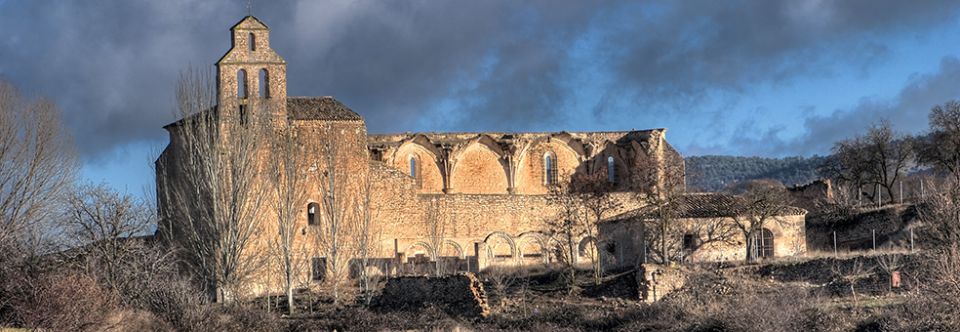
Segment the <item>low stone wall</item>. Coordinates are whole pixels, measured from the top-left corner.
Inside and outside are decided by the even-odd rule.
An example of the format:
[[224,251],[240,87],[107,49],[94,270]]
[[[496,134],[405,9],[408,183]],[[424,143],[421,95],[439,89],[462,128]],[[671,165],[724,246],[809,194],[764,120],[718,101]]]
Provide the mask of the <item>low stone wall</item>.
[[374,304],[377,309],[395,311],[418,310],[427,306],[435,306],[452,315],[471,317],[485,317],[489,312],[486,296],[481,282],[471,273],[439,277],[400,277],[388,279],[382,293],[374,300]]
[[686,275],[680,266],[675,266],[652,264],[642,264],[638,266],[637,275],[638,291],[640,300],[645,302],[650,303],[660,300],[666,295],[684,286],[686,279]]
[[[879,253],[845,257],[828,257],[816,258],[795,262],[787,262],[767,264],[757,267],[754,273],[758,276],[782,282],[804,282],[819,286],[826,295],[839,296],[849,296],[851,291],[850,284],[853,283],[857,292],[875,295],[880,295],[892,292],[908,291],[915,289],[918,285],[923,257],[915,253]],[[895,288],[892,281],[895,270],[900,276],[900,284]]]

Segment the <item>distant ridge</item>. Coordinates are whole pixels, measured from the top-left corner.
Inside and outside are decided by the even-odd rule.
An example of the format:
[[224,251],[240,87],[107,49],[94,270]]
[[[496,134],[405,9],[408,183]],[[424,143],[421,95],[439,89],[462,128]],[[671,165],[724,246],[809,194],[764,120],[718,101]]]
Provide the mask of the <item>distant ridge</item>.
[[777,180],[788,186],[808,183],[819,178],[816,168],[826,160],[824,156],[772,158],[733,156],[706,155],[685,157],[688,188],[693,191],[699,191],[714,192],[723,190],[726,186],[739,181],[758,179],[772,179]]

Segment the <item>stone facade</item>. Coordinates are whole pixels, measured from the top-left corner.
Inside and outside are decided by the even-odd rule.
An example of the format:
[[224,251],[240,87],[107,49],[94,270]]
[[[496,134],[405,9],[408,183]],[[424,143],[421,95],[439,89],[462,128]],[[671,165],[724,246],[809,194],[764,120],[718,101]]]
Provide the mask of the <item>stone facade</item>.
[[[372,221],[373,246],[370,263],[363,269],[378,274],[423,273],[423,266],[439,259],[448,271],[477,271],[494,264],[516,265],[549,263],[555,260],[545,222],[557,218],[557,210],[546,193],[553,184],[562,183],[579,173],[602,174],[614,187],[613,195],[622,203],[621,211],[611,211],[611,216],[641,207],[635,195],[646,191],[639,174],[647,167],[669,163],[682,166],[682,157],[666,140],[666,129],[610,132],[501,133],[425,133],[368,135],[363,118],[332,97],[287,97],[286,62],[271,49],[268,26],[250,15],[231,28],[232,47],[217,63],[217,106],[212,110],[226,119],[267,115],[278,131],[294,130],[309,168],[305,170],[307,199],[297,221],[296,256],[301,267],[296,282],[299,287],[311,287],[324,273],[323,267],[331,264],[311,240],[323,233],[309,220],[314,212],[310,207],[323,201],[323,187],[316,184],[331,159],[344,182],[338,185],[345,211],[359,211],[364,205]],[[176,173],[186,161],[177,133],[184,129],[179,121],[166,127],[172,139],[157,161],[159,191],[176,186],[182,174]],[[260,215],[262,225],[246,255],[272,255],[271,243],[277,232],[271,196]],[[275,268],[265,266],[255,273],[248,294],[278,292],[282,284]],[[160,196],[159,201],[163,227],[178,228],[186,211],[173,211],[183,204]],[[581,235],[579,251],[585,255],[598,240]],[[444,226],[441,240],[431,236],[430,225],[439,222]],[[355,224],[361,217],[359,213],[347,213],[346,221]],[[274,158],[269,151],[262,151],[262,158]],[[621,248],[639,245],[625,242]]]

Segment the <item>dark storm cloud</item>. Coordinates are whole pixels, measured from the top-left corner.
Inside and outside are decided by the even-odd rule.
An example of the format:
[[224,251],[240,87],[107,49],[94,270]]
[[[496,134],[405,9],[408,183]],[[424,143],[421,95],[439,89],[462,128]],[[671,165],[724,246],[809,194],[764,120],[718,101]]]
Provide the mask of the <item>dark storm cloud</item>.
[[[752,84],[781,82],[802,74],[830,75],[828,63],[868,66],[886,53],[882,35],[892,31],[921,31],[953,17],[954,2],[858,1],[623,2],[551,1],[263,1],[255,3],[254,13],[272,27],[271,46],[287,59],[290,95],[334,95],[365,116],[372,131],[443,130],[506,130],[555,129],[594,115],[617,120],[632,116],[629,110],[615,109],[623,101],[667,104],[674,114],[697,113],[696,100],[708,91],[742,91]],[[191,65],[208,66],[229,48],[227,28],[245,14],[244,1],[51,1],[0,2],[0,76],[29,92],[52,97],[63,109],[86,157],[93,157],[132,141],[163,141],[161,126],[172,119],[172,91],[178,72]],[[590,108],[570,110],[572,93],[592,87],[606,91]],[[581,80],[580,51],[605,75],[602,83]],[[452,118],[440,118],[439,104],[452,108]]]

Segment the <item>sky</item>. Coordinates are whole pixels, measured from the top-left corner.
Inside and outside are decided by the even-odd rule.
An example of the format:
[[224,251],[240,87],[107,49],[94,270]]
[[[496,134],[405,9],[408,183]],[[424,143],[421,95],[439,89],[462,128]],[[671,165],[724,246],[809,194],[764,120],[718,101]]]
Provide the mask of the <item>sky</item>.
[[[463,0],[424,1],[252,0],[252,13],[271,27],[271,47],[288,62],[288,93],[292,96],[334,96],[365,117],[370,133],[434,131],[590,131],[668,128],[667,139],[684,155],[806,156],[829,153],[835,141],[860,133],[876,121],[889,120],[900,133],[919,133],[926,130],[928,109],[960,96],[960,1],[848,0],[665,1]],[[124,192],[147,193],[153,183],[152,162],[169,140],[161,126],[174,120],[174,87],[178,74],[191,68],[208,68],[230,48],[229,27],[248,14],[247,0],[67,0],[0,0],[0,78],[17,86],[27,96],[51,98],[61,109],[84,164],[81,174],[86,181],[106,183]]]

